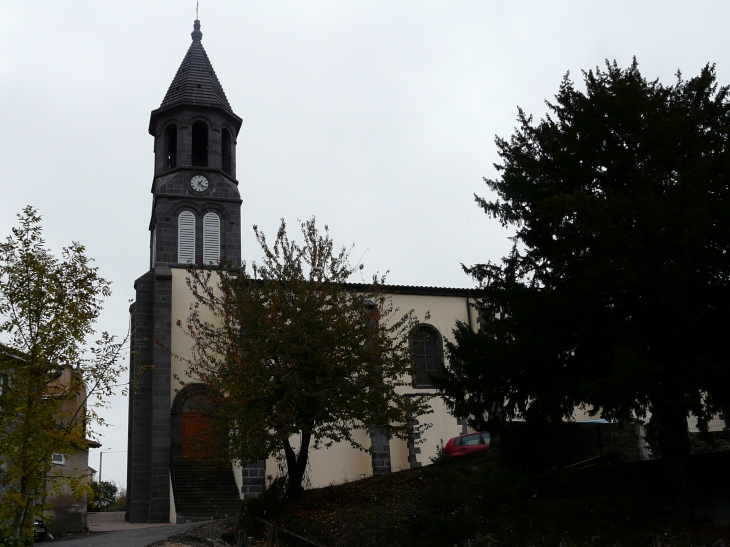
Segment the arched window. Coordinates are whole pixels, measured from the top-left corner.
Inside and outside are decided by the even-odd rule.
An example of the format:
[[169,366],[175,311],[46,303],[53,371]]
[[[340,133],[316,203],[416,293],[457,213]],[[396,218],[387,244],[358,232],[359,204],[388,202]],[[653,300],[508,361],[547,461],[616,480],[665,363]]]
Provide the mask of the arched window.
[[429,325],[418,325],[411,334],[409,341],[414,371],[412,377],[413,387],[418,388],[427,388],[434,387],[428,375],[435,376],[439,374],[443,365],[443,348],[441,336],[437,329]]
[[220,220],[217,214],[210,212],[204,215],[203,224],[203,261],[206,265],[211,264],[218,265],[220,258]]
[[200,412],[206,410],[211,410],[210,404],[206,396],[205,388],[198,388],[192,393],[188,393],[184,399],[182,405],[182,412],[191,411]]
[[165,169],[171,169],[176,167],[177,149],[177,129],[176,125],[172,124],[165,127],[164,140],[164,163]]
[[224,128],[222,131],[222,169],[225,173],[232,174],[232,159],[231,136],[230,132]]
[[206,123],[202,121],[195,121],[192,126],[192,166],[197,166],[208,167],[208,127]]
[[178,218],[178,263],[195,263],[195,217],[191,211],[182,211]]

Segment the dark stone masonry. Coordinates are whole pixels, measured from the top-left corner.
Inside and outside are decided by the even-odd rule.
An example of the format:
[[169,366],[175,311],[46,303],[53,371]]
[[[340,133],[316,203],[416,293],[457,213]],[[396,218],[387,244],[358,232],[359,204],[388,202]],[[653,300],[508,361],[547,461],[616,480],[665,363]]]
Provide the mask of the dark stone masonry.
[[371,464],[374,475],[381,475],[391,473],[391,462],[389,438],[381,433],[378,429],[374,428],[368,431],[371,441]]
[[[171,398],[171,345],[172,269],[187,267],[178,256],[178,220],[182,212],[191,212],[194,218],[194,263],[203,264],[203,218],[208,213],[215,213],[219,220],[219,259],[237,266],[241,260],[241,199],[235,174],[235,144],[242,120],[232,110],[201,43],[200,25],[196,20],[192,43],[160,107],[151,113],[149,132],[154,138],[155,167],[151,190],[153,197],[150,224],[150,269],[135,282],[136,298],[130,310],[133,333],[130,374],[132,385],[129,398],[128,519],[133,522],[167,522],[170,517],[170,468],[172,451],[180,445],[180,426],[172,427]],[[247,493],[259,492],[266,480],[258,465],[246,471],[258,475],[245,478]],[[192,178],[206,177],[205,187],[191,185]],[[193,125],[198,128],[197,144],[193,136]],[[224,159],[223,133],[227,139]]]
[[265,488],[265,483],[266,479],[265,474],[265,461],[261,461],[248,465],[242,468],[242,480],[241,493],[243,498],[246,499],[259,496]]

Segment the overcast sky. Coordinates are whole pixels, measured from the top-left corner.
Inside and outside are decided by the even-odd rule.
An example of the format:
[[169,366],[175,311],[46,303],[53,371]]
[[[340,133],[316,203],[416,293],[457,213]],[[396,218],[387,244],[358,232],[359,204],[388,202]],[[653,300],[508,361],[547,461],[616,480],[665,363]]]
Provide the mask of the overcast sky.
[[[690,78],[708,63],[716,63],[720,84],[730,83],[730,49],[727,42],[730,2],[466,1],[245,1],[201,0],[200,13],[204,46],[234,111],[244,120],[237,142],[237,170],[242,198],[243,256],[249,261],[260,257],[251,228],[256,223],[272,237],[282,216],[291,224],[314,215],[329,226],[337,244],[355,244],[354,259],[362,257],[367,275],[388,270],[391,283],[464,287],[473,285],[459,265],[500,259],[509,249],[508,233],[475,206],[473,194],[487,195],[482,177],[494,177],[495,135],[508,137],[513,131],[518,106],[540,118],[567,70],[579,83],[582,70],[602,66],[607,58],[626,68],[635,54],[643,75],[670,85],[678,68]],[[196,0],[1,1],[0,45],[0,165],[3,171],[0,204],[0,237],[6,237],[24,205],[33,204],[43,216],[46,240],[55,253],[74,240],[82,242],[114,289],[98,328],[124,336],[134,281],[148,269],[154,139],[147,133],[150,111],[158,107],[189,46]],[[112,425],[104,431],[104,479],[126,483],[126,399],[117,396],[106,416]],[[98,468],[98,450],[92,451],[91,466]]]

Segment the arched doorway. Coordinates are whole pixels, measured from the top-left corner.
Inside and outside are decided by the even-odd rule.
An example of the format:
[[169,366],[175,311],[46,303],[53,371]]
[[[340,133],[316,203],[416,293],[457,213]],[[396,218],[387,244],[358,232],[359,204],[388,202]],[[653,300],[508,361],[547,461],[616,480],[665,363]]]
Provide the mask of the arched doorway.
[[189,384],[176,395],[171,410],[171,461],[216,459],[220,456],[221,439],[208,416],[210,416],[210,409],[206,397],[208,387],[204,384]]
[[186,459],[212,459],[218,457],[218,439],[213,426],[206,412],[206,405],[205,396],[201,394],[195,394],[184,401],[181,414],[181,458]]
[[213,412],[209,402],[207,385],[199,384],[187,384],[175,397],[171,411],[171,478],[176,514],[186,517],[223,517],[235,515],[238,510],[240,495],[231,463],[225,459],[225,436],[221,435],[209,418]]

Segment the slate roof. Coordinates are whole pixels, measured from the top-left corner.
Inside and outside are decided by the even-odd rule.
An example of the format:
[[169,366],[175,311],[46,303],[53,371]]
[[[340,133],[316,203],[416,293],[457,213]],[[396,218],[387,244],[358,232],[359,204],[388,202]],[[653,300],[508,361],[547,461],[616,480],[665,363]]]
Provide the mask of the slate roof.
[[[381,287],[385,293],[397,295],[416,295],[439,296],[445,296],[464,297],[477,296],[473,293],[478,293],[478,289],[470,288],[445,287],[433,286],[399,285],[386,284]],[[368,292],[371,288],[371,284],[363,283],[345,283],[344,286],[356,292]]]
[[[463,297],[470,297],[475,298],[480,296],[479,287],[474,287],[470,288],[429,286],[408,285],[386,284],[380,286],[386,294],[398,295],[446,296]],[[342,286],[355,292],[367,292],[371,290],[372,285],[368,283],[355,283],[345,282]],[[171,264],[171,268],[185,269],[189,266],[182,264]],[[235,272],[236,268],[232,268],[228,271]]]
[[199,20],[194,21],[194,30],[191,34],[193,41],[178,70],[158,110],[162,110],[182,104],[199,106],[218,107],[223,109],[235,116],[219,81],[201,42],[202,34]]

